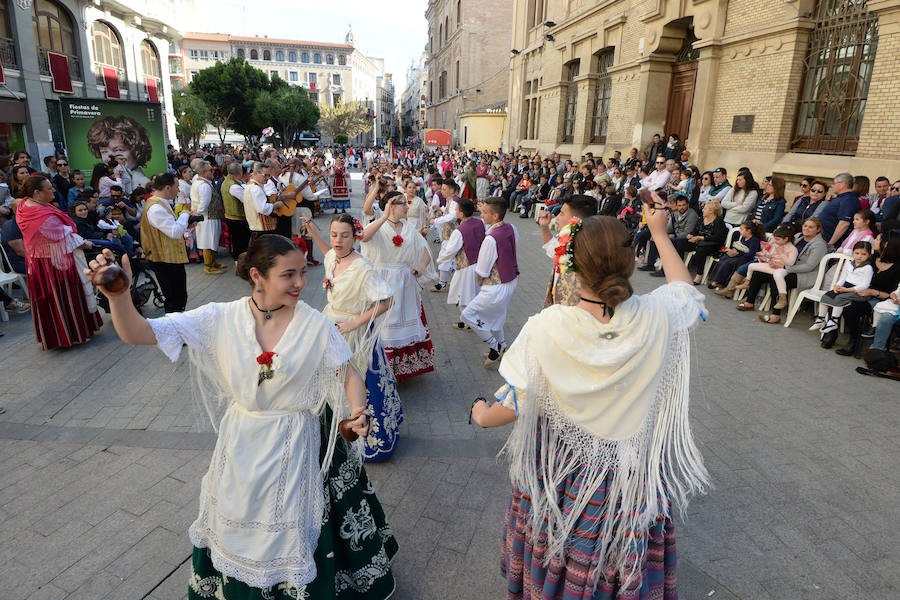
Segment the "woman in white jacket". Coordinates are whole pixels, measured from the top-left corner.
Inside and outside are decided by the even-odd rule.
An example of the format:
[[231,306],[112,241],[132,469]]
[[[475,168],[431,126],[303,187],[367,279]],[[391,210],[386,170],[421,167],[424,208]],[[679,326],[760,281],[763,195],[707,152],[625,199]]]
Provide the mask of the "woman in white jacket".
[[725,196],[720,205],[726,210],[724,219],[727,225],[739,226],[753,210],[758,198],[758,187],[749,170],[742,170],[736,177],[734,186]]

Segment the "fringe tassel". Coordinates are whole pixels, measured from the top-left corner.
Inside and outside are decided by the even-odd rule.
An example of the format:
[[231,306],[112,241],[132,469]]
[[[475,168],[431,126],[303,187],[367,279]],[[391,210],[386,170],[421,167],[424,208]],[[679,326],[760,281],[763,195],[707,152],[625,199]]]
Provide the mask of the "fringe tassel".
[[[624,587],[640,576],[645,548],[645,533],[659,518],[671,518],[670,504],[677,505],[682,515],[692,494],[705,492],[709,484],[709,476],[691,434],[688,417],[690,361],[687,330],[672,334],[663,364],[671,365],[661,374],[657,395],[644,424],[632,437],[624,440],[608,440],[599,438],[569,420],[554,401],[539,369],[531,375],[527,391],[528,401],[520,393],[518,418],[512,434],[501,451],[509,455],[511,481],[532,499],[530,527],[534,536],[542,530],[546,532],[548,548],[544,558],[545,566],[552,559],[563,560],[573,541],[569,534],[612,469],[614,473],[605,501],[597,551],[602,559],[589,575],[594,590],[606,568],[613,567]],[[572,474],[583,476],[580,489],[569,514],[565,514],[556,490]],[[540,428],[540,450],[537,449],[538,424]],[[531,364],[539,364],[531,352]]]

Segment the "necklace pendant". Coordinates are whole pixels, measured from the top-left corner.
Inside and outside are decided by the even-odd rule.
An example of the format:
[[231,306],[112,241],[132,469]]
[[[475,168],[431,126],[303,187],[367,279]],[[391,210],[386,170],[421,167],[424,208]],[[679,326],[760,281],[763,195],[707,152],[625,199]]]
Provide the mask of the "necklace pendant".
[[267,312],[265,315],[265,320],[271,320],[272,316],[271,317],[271,313]]

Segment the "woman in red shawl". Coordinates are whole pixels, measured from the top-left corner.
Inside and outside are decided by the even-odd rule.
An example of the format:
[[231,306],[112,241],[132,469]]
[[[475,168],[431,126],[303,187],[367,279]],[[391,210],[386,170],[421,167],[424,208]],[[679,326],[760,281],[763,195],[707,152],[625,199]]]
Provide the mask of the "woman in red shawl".
[[76,261],[76,252],[90,244],[76,233],[76,226],[68,215],[50,204],[55,195],[49,179],[42,175],[35,175],[28,178],[24,184],[25,196],[18,206],[16,220],[22,232],[26,252],[27,280],[36,334],[44,350],[84,343],[101,327],[102,321],[89,288],[81,277]]

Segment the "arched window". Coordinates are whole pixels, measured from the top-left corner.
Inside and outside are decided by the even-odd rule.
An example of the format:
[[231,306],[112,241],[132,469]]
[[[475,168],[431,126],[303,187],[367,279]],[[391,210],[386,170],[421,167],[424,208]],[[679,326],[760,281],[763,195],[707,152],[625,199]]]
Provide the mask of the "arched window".
[[449,16],[445,16],[444,24],[444,28],[445,42],[446,42],[450,35],[449,22]]
[[271,59],[271,52],[268,50],[264,50],[263,53],[263,60],[268,61],[272,60]]
[[284,52],[282,51],[276,51],[276,61],[283,62],[284,60]]
[[103,67],[110,67],[116,69],[120,92],[124,92],[126,88],[126,77],[124,56],[122,44],[116,31],[104,21],[93,21],[92,32],[94,52],[94,64],[99,83],[103,81]]
[[334,63],[334,55],[332,54],[326,54],[326,64],[333,65]]
[[81,71],[75,39],[73,21],[67,10],[52,0],[43,0],[32,5],[32,17],[40,69],[41,74],[50,75],[49,64],[46,53],[48,50],[67,55],[69,59],[70,72],[74,78],[81,79]]
[[259,59],[258,52],[256,49],[251,49],[250,54],[250,59],[253,60],[257,60]]
[[580,61],[576,60],[569,63],[567,67],[567,87],[564,122],[564,142],[572,142],[574,138],[575,123],[577,107],[578,86],[574,79],[579,75],[580,65]]
[[443,24],[439,25],[438,46],[439,48],[442,47],[444,40],[444,33]]
[[141,61],[144,78],[143,84],[144,98],[150,100],[150,91],[148,85],[148,80],[153,80],[158,94],[161,89],[161,80],[162,76],[159,56],[155,47],[150,41],[145,39],[141,43]]
[[309,63],[310,61],[310,56],[308,52],[302,52],[301,57],[301,62],[305,63]]
[[596,56],[596,64],[598,76],[596,81],[592,120],[591,142],[606,144],[611,93],[611,77],[607,69],[613,65],[614,51],[611,47],[600,52]]
[[456,12],[457,24],[461,26],[462,20],[462,16],[461,12],[462,6],[462,0],[457,0],[456,8]]
[[819,0],[816,7],[815,24],[810,34],[803,83],[800,94],[791,148],[800,152],[852,155],[856,152],[872,74],[878,40],[878,16],[868,12],[866,2],[837,2],[833,0]]
[[342,54],[338,54],[338,64],[342,66],[346,66],[346,55]]
[[238,57],[243,58],[245,58],[245,51],[243,48],[239,48],[237,51],[237,53]]
[[297,56],[296,52],[289,52],[288,56],[289,62],[293,62],[291,63],[297,62]]
[[313,58],[313,62],[316,64],[322,64],[322,57],[320,53],[314,53]]

